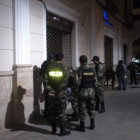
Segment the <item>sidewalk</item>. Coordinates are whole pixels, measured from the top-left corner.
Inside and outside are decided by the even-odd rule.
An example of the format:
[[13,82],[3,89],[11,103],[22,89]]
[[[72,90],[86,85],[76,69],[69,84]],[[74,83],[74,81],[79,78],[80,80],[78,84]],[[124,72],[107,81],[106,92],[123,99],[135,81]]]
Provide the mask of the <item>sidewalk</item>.
[[[22,127],[11,130],[8,130],[0,131],[0,140],[54,140],[52,139],[59,140],[91,140],[140,140],[140,84],[138,85],[128,85],[128,87],[126,91],[121,90],[119,91],[116,90],[112,91],[105,91],[105,99],[106,111],[104,114],[100,114],[96,113],[96,126],[95,130],[91,130],[87,128],[89,125],[89,117],[86,117],[86,132],[83,132],[85,133],[75,131],[74,128],[78,123],[79,122],[71,122],[68,127],[71,131],[71,135],[61,137],[57,135],[52,135],[51,132],[51,127],[46,122],[44,118],[40,117],[37,122],[34,122],[34,124],[29,123]],[[72,112],[70,103],[68,106],[68,112]],[[57,134],[58,132],[59,134],[59,128],[58,130]]]

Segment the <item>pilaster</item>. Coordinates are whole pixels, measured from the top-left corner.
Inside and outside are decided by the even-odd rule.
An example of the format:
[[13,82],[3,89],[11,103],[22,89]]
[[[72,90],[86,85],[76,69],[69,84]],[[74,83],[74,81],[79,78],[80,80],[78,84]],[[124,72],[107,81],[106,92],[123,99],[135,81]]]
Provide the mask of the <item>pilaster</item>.
[[29,39],[29,0],[15,0],[15,57],[16,55],[15,60],[15,64],[30,64],[30,56]]

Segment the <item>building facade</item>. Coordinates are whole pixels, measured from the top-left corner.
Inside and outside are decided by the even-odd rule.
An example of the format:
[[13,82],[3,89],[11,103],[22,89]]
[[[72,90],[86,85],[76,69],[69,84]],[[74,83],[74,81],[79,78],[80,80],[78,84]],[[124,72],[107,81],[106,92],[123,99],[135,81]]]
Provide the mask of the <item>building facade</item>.
[[127,28],[123,21],[124,11],[123,13],[124,2],[112,0],[113,6],[116,5],[117,9],[111,13],[107,8],[108,4],[104,5],[105,1],[97,0],[67,0],[69,1],[61,0],[46,0],[42,1],[38,0],[0,0],[0,51],[0,123],[1,129],[8,128],[16,124],[28,123],[29,120],[34,112],[40,111],[39,88],[35,88],[35,83],[40,85],[39,78],[34,79],[34,71],[38,69],[43,61],[47,59],[47,54],[52,53],[63,52],[65,56],[65,64],[75,68],[79,65],[78,60],[80,55],[84,54],[88,56],[89,63],[94,55],[98,55],[103,63],[105,63],[106,69],[111,67],[115,68],[118,63],[118,60],[122,59],[127,64],[131,61],[132,55],[132,44],[135,38],[138,34],[132,36],[131,30]]

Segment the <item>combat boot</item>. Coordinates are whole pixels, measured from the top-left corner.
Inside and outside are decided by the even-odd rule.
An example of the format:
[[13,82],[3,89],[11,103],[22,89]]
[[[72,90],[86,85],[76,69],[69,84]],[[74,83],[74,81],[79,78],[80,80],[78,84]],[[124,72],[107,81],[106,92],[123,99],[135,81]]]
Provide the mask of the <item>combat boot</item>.
[[90,128],[92,131],[95,127],[94,119],[90,119]]
[[70,121],[78,121],[79,119],[79,115],[77,113],[73,113],[72,118],[68,119]]
[[52,134],[54,134],[55,135],[57,130],[56,127],[56,123],[52,123]]
[[69,131],[63,128],[65,127],[61,126],[60,127],[60,136],[63,136],[71,134],[71,131]]
[[76,128],[77,131],[85,132],[85,123],[80,121],[80,125],[77,127]]
[[68,117],[73,117],[75,114],[75,112],[71,113],[73,114],[67,114]]
[[104,101],[99,103],[101,104],[101,111],[100,109],[99,113],[104,113],[105,112],[105,108]]

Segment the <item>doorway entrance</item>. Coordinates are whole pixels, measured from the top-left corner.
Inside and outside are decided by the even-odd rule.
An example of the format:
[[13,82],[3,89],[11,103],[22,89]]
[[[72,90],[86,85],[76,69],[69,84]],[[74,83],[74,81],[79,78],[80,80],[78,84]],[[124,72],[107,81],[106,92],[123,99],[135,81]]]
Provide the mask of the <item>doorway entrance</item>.
[[113,39],[107,36],[104,36],[104,43],[105,47],[104,45],[105,49],[105,70],[110,69],[113,65]]
[[127,44],[124,44],[123,49],[123,58],[124,64],[127,64]]
[[64,55],[64,65],[67,66],[71,67],[72,65],[72,57],[71,40],[71,36],[72,32],[73,24],[72,22],[59,16],[49,12],[47,14],[47,54],[49,55],[51,53],[55,55],[57,53],[63,53]]

